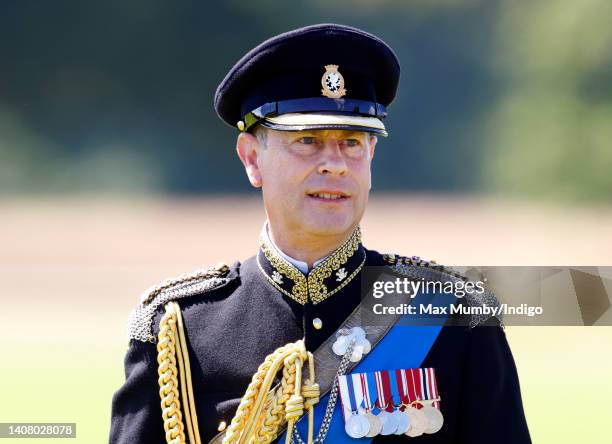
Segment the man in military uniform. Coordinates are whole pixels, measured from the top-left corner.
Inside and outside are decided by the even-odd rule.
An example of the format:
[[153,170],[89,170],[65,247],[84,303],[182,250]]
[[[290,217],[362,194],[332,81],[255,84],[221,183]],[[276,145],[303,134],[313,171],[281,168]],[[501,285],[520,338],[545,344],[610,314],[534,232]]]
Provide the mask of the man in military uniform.
[[435,278],[455,282],[466,278],[420,258],[378,253],[362,246],[359,224],[365,210],[371,185],[370,168],[378,137],[388,135],[383,122],[398,85],[400,68],[395,54],[382,40],[357,28],[331,24],[306,27],[277,36],[255,47],[234,66],[216,90],[215,107],[221,119],[239,130],[236,149],[252,185],[261,189],[268,220],[261,231],[259,252],[244,262],[197,271],[167,281],[145,292],[130,319],[130,340],[125,362],[126,381],[113,397],[111,443],[219,442],[338,442],[347,441],[454,443],[530,443],[515,366],[499,319],[482,317],[460,322],[456,316],[447,316],[440,325],[401,326],[397,316],[376,325],[365,325],[363,313],[369,309],[362,299],[374,279],[366,275],[367,268],[385,270],[413,279]]

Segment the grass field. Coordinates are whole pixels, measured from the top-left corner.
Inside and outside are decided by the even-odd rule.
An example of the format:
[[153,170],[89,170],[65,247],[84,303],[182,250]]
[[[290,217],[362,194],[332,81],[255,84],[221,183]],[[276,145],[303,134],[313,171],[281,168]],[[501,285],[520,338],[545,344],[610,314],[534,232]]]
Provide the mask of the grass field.
[[[256,238],[265,217],[258,199],[221,197],[213,198],[171,199],[121,199],[76,197],[70,198],[0,199],[0,269],[4,356],[0,369],[3,397],[0,409],[0,422],[77,422],[77,443],[102,443],[107,441],[112,393],[123,383],[122,361],[126,346],[125,321],[141,290],[165,278],[203,266],[247,258],[257,250]],[[570,208],[466,197],[374,196],[363,224],[365,245],[383,251],[417,255],[446,264],[612,265],[612,209],[600,208]],[[507,327],[507,333],[517,362],[528,420],[534,443],[610,443],[607,420],[612,417],[612,327]],[[43,442],[67,442],[50,439]]]

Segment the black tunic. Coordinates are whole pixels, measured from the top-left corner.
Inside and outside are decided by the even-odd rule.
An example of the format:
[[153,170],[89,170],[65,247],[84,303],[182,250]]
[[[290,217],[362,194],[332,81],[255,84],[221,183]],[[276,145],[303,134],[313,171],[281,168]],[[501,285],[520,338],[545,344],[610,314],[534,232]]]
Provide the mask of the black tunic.
[[[385,266],[389,261],[376,251],[366,250],[357,239],[358,244],[336,257],[331,269],[337,273],[329,275],[329,269],[317,278],[295,282],[296,275],[264,245],[257,256],[233,265],[223,280],[212,289],[178,300],[182,311],[189,352],[196,408],[202,442],[207,442],[218,434],[217,427],[222,420],[229,424],[252,376],[266,356],[282,345],[304,338],[308,350],[314,351],[326,339],[334,333],[360,302],[361,277],[364,266]],[[376,436],[373,443],[415,442],[420,443],[507,443],[518,444],[531,443],[523,411],[516,368],[503,330],[495,318],[475,327],[454,326],[455,321],[448,319],[421,366],[435,368],[445,423],[439,432],[414,438],[403,436]],[[132,337],[125,359],[125,383],[113,396],[110,443],[165,443],[158,384],[156,344]],[[151,324],[152,336],[156,338],[163,309],[161,304],[154,312]],[[312,325],[316,317],[323,322],[319,330]],[[339,264],[345,279],[336,278]]]

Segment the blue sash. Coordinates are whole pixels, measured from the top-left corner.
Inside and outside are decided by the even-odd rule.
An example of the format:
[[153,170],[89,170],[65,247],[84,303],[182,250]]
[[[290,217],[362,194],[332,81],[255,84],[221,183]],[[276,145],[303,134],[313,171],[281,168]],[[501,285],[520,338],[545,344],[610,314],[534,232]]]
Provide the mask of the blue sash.
[[[419,368],[439,334],[447,316],[436,316],[436,325],[422,325],[432,323],[413,315],[403,315],[394,325],[385,336],[362,360],[351,372],[359,373],[402,368]],[[341,411],[340,400],[339,398],[334,410],[330,427],[327,435],[326,442],[333,443],[356,443],[363,444],[371,442],[372,438],[365,438],[355,439],[348,436],[344,428],[344,421]],[[422,303],[440,307],[449,307],[457,300],[453,294],[440,294],[438,295],[429,295],[426,302],[419,294],[415,306]],[[329,398],[329,393],[319,400],[319,402],[314,408],[314,430],[315,438],[323,419]],[[307,431],[307,415],[305,414],[297,423],[296,428],[302,438],[306,441]],[[283,433],[277,442],[284,443],[286,433]]]

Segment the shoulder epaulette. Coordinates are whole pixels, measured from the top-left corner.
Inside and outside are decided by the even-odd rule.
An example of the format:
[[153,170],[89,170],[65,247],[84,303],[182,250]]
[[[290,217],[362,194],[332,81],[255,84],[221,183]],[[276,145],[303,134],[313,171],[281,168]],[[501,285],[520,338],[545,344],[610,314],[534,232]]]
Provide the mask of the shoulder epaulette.
[[384,261],[396,271],[401,272],[402,270],[407,271],[409,266],[416,269],[429,270],[443,273],[455,278],[463,280],[467,280],[467,277],[449,267],[438,264],[435,260],[428,261],[423,259],[418,256],[411,256],[411,257],[392,254],[384,254],[383,257]]
[[156,342],[152,329],[152,319],[158,307],[170,301],[207,292],[224,285],[230,280],[227,276],[230,268],[222,262],[213,267],[196,270],[171,279],[167,279],[159,284],[149,288],[141,294],[140,301],[129,317],[128,324],[128,334],[129,340],[133,339],[145,342]]
[[502,328],[504,328],[503,320],[503,316],[501,312],[501,304],[491,289],[487,287],[484,287],[484,293],[480,294],[474,293],[467,293],[463,299],[468,307],[476,308],[481,307],[486,307],[495,308],[495,314],[493,315],[489,312],[485,313],[475,310],[470,314],[469,321],[469,327],[473,328],[484,323],[493,317],[496,318]]
[[[469,277],[449,267],[438,264],[434,261],[426,261],[417,256],[410,257],[391,254],[385,254],[383,257],[386,264],[395,272],[416,279],[448,281],[470,281]],[[470,308],[487,306],[498,309],[501,304],[491,289],[485,286],[482,294],[472,293],[466,293],[462,302]],[[479,314],[477,309],[473,311],[469,318],[469,327],[473,328],[484,323],[492,317],[490,314]],[[495,315],[502,327],[503,325],[501,314]]]

